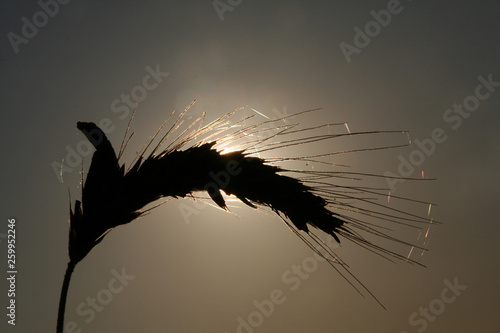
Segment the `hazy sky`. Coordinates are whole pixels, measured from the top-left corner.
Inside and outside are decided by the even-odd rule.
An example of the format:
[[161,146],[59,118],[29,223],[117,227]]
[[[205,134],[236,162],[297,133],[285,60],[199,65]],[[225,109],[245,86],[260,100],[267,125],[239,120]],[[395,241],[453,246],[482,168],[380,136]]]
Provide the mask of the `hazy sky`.
[[[80,155],[84,155],[84,167],[87,171],[91,157],[83,136],[76,128],[76,121],[106,122],[110,129],[109,140],[118,148],[136,98],[142,99],[132,126],[135,134],[126,163],[173,109],[182,111],[194,98],[198,101],[188,114],[194,117],[206,111],[208,121],[246,104],[270,117],[320,107],[324,110],[298,119],[309,126],[332,122],[349,122],[350,131],[375,130],[410,130],[413,148],[350,157],[349,163],[359,171],[397,174],[403,159],[418,164],[409,176],[438,178],[434,181],[397,183],[393,193],[433,202],[431,217],[444,223],[431,229],[428,253],[421,259],[426,268],[399,263],[393,264],[348,245],[338,251],[355,273],[388,308],[384,311],[372,299],[360,297],[332,268],[322,262],[296,284],[289,283],[293,267],[310,263],[312,253],[277,217],[237,205],[233,210],[239,217],[208,207],[195,207],[191,201],[172,201],[130,225],[116,228],[77,267],[69,290],[66,319],[74,323],[74,332],[346,332],[498,332],[499,299],[499,155],[500,65],[498,3],[493,1],[210,1],[65,1],[2,2],[0,57],[1,132],[1,202],[0,245],[2,277],[6,275],[8,218],[16,219],[16,327],[7,324],[8,285],[4,277],[0,284],[1,332],[54,332],[61,284],[68,259],[68,190],[74,200],[80,198]],[[324,151],[344,150],[345,140],[317,144]],[[273,297],[279,301],[272,310],[258,310]],[[182,212],[187,205],[198,212],[185,219]],[[56,172],[62,161],[64,165],[62,183]],[[391,200],[399,209],[410,207]],[[426,204],[416,210],[425,216]]]

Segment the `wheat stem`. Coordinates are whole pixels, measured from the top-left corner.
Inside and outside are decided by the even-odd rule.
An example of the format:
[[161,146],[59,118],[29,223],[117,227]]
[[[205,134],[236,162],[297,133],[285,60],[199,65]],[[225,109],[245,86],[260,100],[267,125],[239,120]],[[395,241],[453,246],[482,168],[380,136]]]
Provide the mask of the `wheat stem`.
[[64,327],[64,320],[66,300],[70,282],[71,276],[76,265],[72,260],[68,264],[65,275],[62,288],[61,293],[58,312],[57,326],[56,333],[63,333]]

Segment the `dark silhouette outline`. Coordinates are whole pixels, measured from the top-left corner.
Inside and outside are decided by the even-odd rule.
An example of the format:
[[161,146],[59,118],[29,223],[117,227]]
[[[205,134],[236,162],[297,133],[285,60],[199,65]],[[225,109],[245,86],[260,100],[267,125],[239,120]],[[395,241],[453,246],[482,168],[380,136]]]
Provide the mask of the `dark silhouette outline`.
[[[203,116],[194,121],[188,129],[198,123],[199,127],[188,135],[186,130],[161,152],[156,153],[165,140],[177,130],[188,106],[147,157],[145,153],[167,121],[162,126],[127,170],[118,161],[127,145],[127,131],[117,156],[104,132],[92,122],[78,122],[77,127],[96,148],[82,191],[82,201],[76,200],[73,211],[70,206],[69,260],[62,288],[58,313],[57,332],[63,332],[65,306],[70,279],[75,266],[115,227],[131,222],[151,209],[141,210],[147,205],[165,197],[181,198],[191,196],[193,192],[206,191],[214,202],[223,209],[227,209],[221,191],[235,196],[250,207],[267,206],[279,215],[289,228],[313,250],[320,255],[361,294],[349,277],[353,279],[383,307],[376,297],[348,270],[345,264],[309,227],[320,229],[340,243],[340,235],[386,258],[392,257],[420,265],[411,259],[378,246],[362,237],[354,228],[414,247],[418,246],[398,240],[357,219],[329,210],[328,206],[342,205],[330,196],[340,194],[325,187],[325,183],[317,181],[337,173],[282,169],[269,163],[283,161],[287,159],[264,159],[250,155],[260,152],[339,137],[344,134],[314,136],[268,144],[250,153],[247,148],[223,154],[215,146],[227,140],[227,135],[210,142],[206,138],[193,143],[195,139],[227,123],[236,110],[225,115],[206,126],[201,126]],[[382,220],[398,223],[429,223],[425,218],[391,209],[395,213],[401,213],[404,217],[376,211],[364,211],[360,209],[359,214],[370,215]],[[312,184],[322,184],[317,188],[306,185],[304,180],[282,175],[291,171],[313,176]],[[231,134],[233,140],[269,122],[254,126],[250,126]],[[292,133],[293,126],[285,126],[277,135]],[[348,135],[389,133],[378,131],[354,133]],[[306,161],[316,162],[317,155],[301,158]],[[261,140],[252,145],[253,149],[267,140]],[[371,150],[394,148],[399,146],[364,149]],[[367,193],[375,193],[367,189],[352,187]],[[377,175],[349,173],[352,175],[378,176]],[[188,142],[192,147],[181,150]],[[300,231],[305,232],[311,240],[307,239]],[[346,272],[340,272],[339,265]]]

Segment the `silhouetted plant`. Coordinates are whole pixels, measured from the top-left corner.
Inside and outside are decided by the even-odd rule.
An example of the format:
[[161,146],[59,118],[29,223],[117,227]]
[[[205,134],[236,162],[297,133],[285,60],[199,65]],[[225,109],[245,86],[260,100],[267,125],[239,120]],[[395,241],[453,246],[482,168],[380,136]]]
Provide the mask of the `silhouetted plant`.
[[[117,155],[103,131],[93,123],[77,122],[77,128],[83,133],[96,149],[85,181],[82,185],[82,199],[75,202],[74,209],[70,209],[69,259],[61,293],[58,316],[57,332],[63,332],[65,305],[70,279],[75,266],[114,228],[132,221],[151,209],[143,210],[145,206],[159,199],[167,197],[179,198],[191,196],[193,192],[206,191],[212,200],[222,209],[228,209],[221,191],[228,195],[233,195],[250,207],[266,206],[277,213],[291,230],[314,251],[325,258],[357,291],[361,293],[355,283],[375,298],[371,293],[347,268],[345,264],[309,227],[316,228],[331,236],[339,243],[342,237],[386,257],[394,257],[404,261],[416,263],[405,256],[383,248],[364,238],[359,231],[368,233],[398,242],[403,242],[386,234],[378,226],[362,220],[368,216],[378,220],[408,224],[423,223],[428,227],[426,218],[399,211],[364,198],[359,194],[384,195],[375,190],[357,186],[338,186],[327,181],[335,177],[370,176],[381,177],[377,175],[332,171],[290,170],[275,164],[290,160],[299,160],[311,163],[323,163],[320,158],[334,153],[296,158],[261,158],[256,155],[273,150],[346,136],[393,133],[389,131],[364,132],[307,136],[298,139],[276,140],[294,133],[305,133],[338,123],[297,130],[296,124],[275,126],[276,119],[255,125],[245,125],[251,116],[231,125],[229,120],[238,110],[233,111],[202,127],[204,115],[195,120],[162,150],[170,136],[179,131],[188,107],[175,121],[150,152],[148,150],[173,113],[169,117],[143,149],[127,170],[119,161],[131,136],[127,138],[130,122]],[[359,208],[352,201],[370,204],[383,210]],[[248,139],[237,147],[227,148],[243,138]],[[388,149],[401,146],[392,146],[361,149],[366,150]],[[255,136],[266,132],[274,134],[252,140]],[[360,218],[351,217],[346,212],[355,212]],[[296,175],[303,175],[295,178],[284,175],[292,172]],[[298,113],[281,119],[290,118],[313,110]]]

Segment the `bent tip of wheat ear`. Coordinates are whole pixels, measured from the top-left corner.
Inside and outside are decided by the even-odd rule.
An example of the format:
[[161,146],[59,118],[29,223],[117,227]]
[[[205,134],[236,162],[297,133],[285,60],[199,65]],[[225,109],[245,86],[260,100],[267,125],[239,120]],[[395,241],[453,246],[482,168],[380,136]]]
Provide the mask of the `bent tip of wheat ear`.
[[[252,116],[230,122],[239,109],[230,112],[204,126],[204,114],[187,124],[185,114],[191,105],[172,121],[173,112],[139,153],[127,169],[119,161],[133,133],[128,134],[133,115],[130,120],[119,151],[116,153],[103,131],[92,122],[78,122],[77,127],[96,148],[82,191],[82,201],[76,201],[74,211],[70,209],[70,226],[69,253],[71,262],[77,263],[115,227],[132,221],[151,209],[144,210],[145,206],[159,199],[167,197],[181,198],[191,196],[195,192],[207,192],[211,199],[222,209],[227,209],[223,193],[233,195],[250,207],[268,207],[277,214],[288,227],[315,252],[326,259],[359,293],[361,288],[371,293],[348,269],[346,264],[339,258],[329,245],[312,231],[318,229],[335,239],[339,244],[342,237],[389,260],[393,258],[412,263],[421,264],[406,256],[383,247],[367,239],[363,234],[375,236],[425,251],[427,249],[389,235],[381,222],[400,224],[410,227],[428,228],[430,223],[437,223],[427,217],[419,216],[390,207],[365,196],[387,196],[378,190],[355,185],[349,186],[336,185],[334,179],[346,177],[384,177],[376,174],[348,172],[287,169],[279,164],[285,161],[303,161],[322,164],[321,158],[335,153],[287,158],[265,158],[260,155],[278,150],[286,151],[295,146],[315,143],[345,136],[368,135],[378,135],[394,131],[355,132],[313,135],[314,131],[322,127],[345,124],[324,124],[310,128],[298,129],[298,124],[291,124],[284,121],[318,109],[299,112],[279,119],[270,120],[255,124],[249,124]],[[401,146],[392,145],[347,151],[352,152],[396,148]],[[213,179],[217,176],[223,177],[217,182]],[[415,200],[400,198],[421,203]]]

